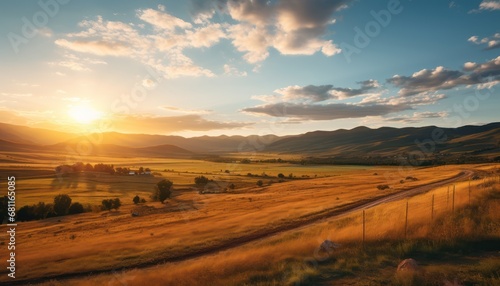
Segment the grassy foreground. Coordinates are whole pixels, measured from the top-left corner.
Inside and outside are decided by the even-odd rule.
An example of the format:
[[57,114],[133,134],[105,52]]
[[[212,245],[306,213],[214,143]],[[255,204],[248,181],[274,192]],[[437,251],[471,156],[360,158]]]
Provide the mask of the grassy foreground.
[[[406,201],[389,203],[366,211],[366,240],[363,248],[362,241],[362,217],[360,213],[316,224],[310,227],[286,233],[212,255],[175,263],[170,263],[148,268],[69,280],[47,282],[42,285],[237,285],[500,285],[500,186],[496,169],[492,168],[482,176],[491,176],[470,183],[471,196],[469,201],[469,182],[456,183],[454,203],[450,196],[449,187],[442,187],[426,194],[408,200],[410,210],[405,240],[404,214]],[[415,272],[396,273],[398,262],[406,258],[415,258],[421,267]],[[341,247],[328,252],[320,251],[319,245],[326,239],[339,243]],[[431,220],[431,199],[434,194],[434,216]]]

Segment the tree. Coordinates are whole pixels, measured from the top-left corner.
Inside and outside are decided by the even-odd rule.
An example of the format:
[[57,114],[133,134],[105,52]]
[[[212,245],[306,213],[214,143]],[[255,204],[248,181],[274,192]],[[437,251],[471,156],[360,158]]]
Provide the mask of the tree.
[[263,185],[263,181],[262,180],[258,180],[256,184],[258,185],[256,186],[262,187]]
[[57,195],[54,199],[54,212],[59,216],[65,215],[67,214],[72,201],[70,197],[68,195],[64,194],[59,194],[61,195]]
[[74,203],[70,205],[72,206],[69,207],[68,214],[75,214],[84,213],[85,211],[83,205],[77,202]]
[[284,179],[285,177],[285,175],[281,173],[279,173],[277,177],[281,179]]
[[109,199],[104,199],[102,202],[102,209],[104,210],[108,210],[108,211],[112,209],[113,205],[113,201]]
[[37,218],[40,219],[45,219],[50,212],[52,212],[52,204],[46,204],[43,202],[39,202],[34,208],[34,212]]
[[118,210],[121,206],[121,202],[119,198],[114,198],[116,199],[112,200],[112,208],[116,210]]
[[87,163],[84,168],[84,171],[87,172],[92,172],[94,171],[94,167],[89,163]]
[[35,205],[29,206],[28,205],[21,207],[16,213],[16,220],[19,221],[28,221],[33,220],[36,218],[35,211]]
[[171,196],[171,188],[173,184],[170,180],[164,179],[163,180],[157,183],[156,189],[156,193],[155,198],[162,203]]
[[209,181],[209,179],[204,176],[199,176],[194,179],[195,184],[199,186],[203,186],[207,184]]
[[8,197],[6,196],[4,196],[0,198],[0,224],[2,224],[5,217],[6,218],[7,218],[8,206]]
[[139,174],[143,174],[144,172],[144,168],[141,166],[139,169]]
[[136,204],[138,204],[140,202],[140,198],[137,194],[133,199],[133,203]]

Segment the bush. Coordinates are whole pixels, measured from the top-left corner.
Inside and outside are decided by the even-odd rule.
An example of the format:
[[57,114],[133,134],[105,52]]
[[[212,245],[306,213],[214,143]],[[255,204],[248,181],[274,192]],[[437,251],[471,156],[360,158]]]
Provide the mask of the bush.
[[277,176],[278,178],[283,179],[285,178],[285,175],[281,173],[280,172]]
[[119,198],[114,198],[116,199],[112,200],[112,208],[116,210],[118,210],[121,206],[121,202]]
[[263,181],[262,180],[258,180],[256,184],[258,185],[256,186],[262,187],[263,185]]
[[74,203],[70,205],[72,206],[69,207],[68,214],[76,214],[83,213],[85,212],[84,207],[83,205],[77,202]]
[[198,186],[202,186],[206,185],[209,181],[209,179],[204,176],[199,176],[194,179],[195,184]]
[[54,198],[54,212],[59,216],[65,215],[67,214],[72,201],[70,197],[68,195],[64,194],[60,194]]
[[391,188],[387,185],[379,185],[378,184],[377,189],[382,190],[388,189]]
[[133,199],[133,203],[136,204],[138,204],[140,201],[141,200],[139,196],[137,194]]
[[104,199],[102,202],[102,210],[108,210],[108,211],[112,209],[113,205],[113,200],[111,199]]

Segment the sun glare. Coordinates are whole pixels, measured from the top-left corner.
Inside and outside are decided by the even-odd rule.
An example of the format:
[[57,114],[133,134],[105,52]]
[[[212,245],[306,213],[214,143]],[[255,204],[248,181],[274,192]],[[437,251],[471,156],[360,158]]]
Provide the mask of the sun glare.
[[98,119],[102,116],[101,112],[98,111],[91,107],[87,105],[79,105],[75,106],[71,106],[69,110],[68,111],[69,116],[75,121],[81,124],[89,124]]

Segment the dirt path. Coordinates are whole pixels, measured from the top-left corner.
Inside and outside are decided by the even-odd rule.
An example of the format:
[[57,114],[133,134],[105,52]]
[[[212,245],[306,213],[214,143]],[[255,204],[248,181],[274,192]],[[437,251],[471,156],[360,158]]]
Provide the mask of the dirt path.
[[241,246],[245,244],[266,238],[289,231],[295,231],[309,226],[325,219],[337,218],[343,216],[382,204],[407,198],[424,193],[438,187],[471,177],[475,172],[466,170],[451,178],[405,190],[399,192],[370,199],[360,201],[331,209],[327,209],[322,212],[309,215],[294,221],[271,228],[263,229],[257,231],[208,248],[200,249],[179,256],[159,258],[152,260],[124,267],[107,269],[102,269],[93,271],[75,272],[30,279],[10,281],[9,285],[19,285],[34,284],[44,282],[51,280],[60,280],[83,277],[87,277],[91,275],[103,274],[139,268],[144,268],[164,263],[173,262],[177,262],[196,258]]

